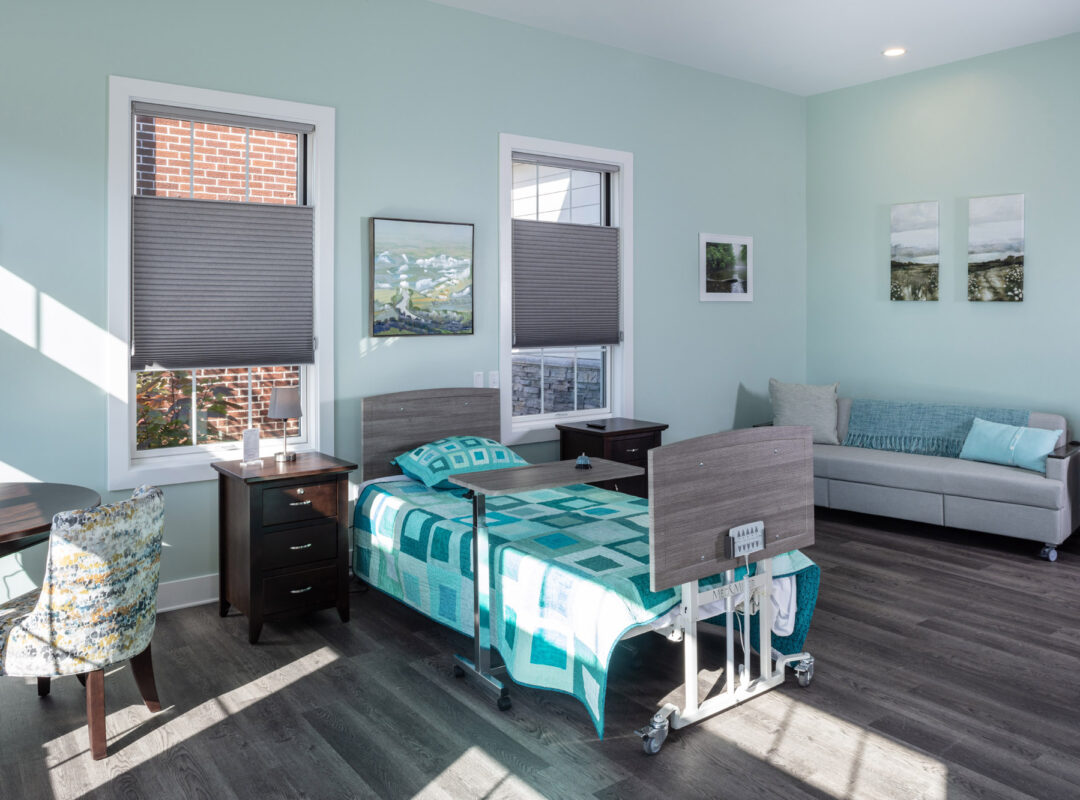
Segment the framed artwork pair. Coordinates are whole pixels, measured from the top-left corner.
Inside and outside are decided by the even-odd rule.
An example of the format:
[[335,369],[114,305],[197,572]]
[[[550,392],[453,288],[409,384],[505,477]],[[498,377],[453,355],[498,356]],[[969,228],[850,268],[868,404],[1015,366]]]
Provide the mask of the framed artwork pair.
[[[1024,194],[1011,194],[968,198],[967,289],[968,300],[979,302],[1022,302],[1024,289]],[[940,260],[938,201],[895,204],[890,209],[890,299],[897,301],[938,301]]]

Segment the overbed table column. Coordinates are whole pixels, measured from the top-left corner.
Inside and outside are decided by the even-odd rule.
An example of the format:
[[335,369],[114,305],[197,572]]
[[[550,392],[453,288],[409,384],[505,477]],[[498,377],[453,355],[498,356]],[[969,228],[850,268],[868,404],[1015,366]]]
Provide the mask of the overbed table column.
[[572,460],[486,471],[459,474],[449,478],[450,482],[473,492],[473,532],[472,545],[474,596],[474,653],[472,659],[459,655],[455,655],[454,673],[460,677],[469,676],[480,679],[480,684],[497,693],[497,705],[500,710],[508,710],[511,706],[508,690],[501,679],[507,674],[505,665],[491,667],[491,554],[486,523],[486,496],[498,496],[585,483],[634,477],[645,474],[643,468],[601,459],[593,459],[591,470],[576,469],[576,460]]

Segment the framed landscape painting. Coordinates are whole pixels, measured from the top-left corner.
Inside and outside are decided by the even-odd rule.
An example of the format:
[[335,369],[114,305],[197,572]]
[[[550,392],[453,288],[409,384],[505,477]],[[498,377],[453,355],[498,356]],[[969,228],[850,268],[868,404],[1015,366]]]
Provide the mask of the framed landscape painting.
[[975,301],[1023,302],[1024,289],[1024,194],[969,198],[968,240],[968,300]]
[[473,333],[473,224],[381,218],[371,218],[370,223],[370,303],[371,335],[377,337],[432,335],[464,335]]
[[748,236],[718,235],[701,233],[699,239],[700,301],[753,301],[753,238]]
[[890,213],[890,299],[897,301],[937,301],[939,297],[939,273],[940,263],[939,240],[939,210],[937,201],[893,204]]

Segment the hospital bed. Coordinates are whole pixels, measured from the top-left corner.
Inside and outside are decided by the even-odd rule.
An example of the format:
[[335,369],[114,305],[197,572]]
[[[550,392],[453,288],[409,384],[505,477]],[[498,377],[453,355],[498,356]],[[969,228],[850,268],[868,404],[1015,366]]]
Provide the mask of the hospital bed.
[[[686,708],[663,707],[640,732],[646,753],[658,751],[670,727],[680,727],[782,683],[786,664],[794,665],[801,685],[810,682],[813,661],[802,649],[816,598],[819,570],[794,548],[812,543],[813,529],[808,458],[810,438],[788,428],[763,431],[775,443],[739,476],[729,476],[732,452],[761,451],[762,431],[741,431],[663,447],[650,452],[653,502],[581,484],[490,498],[481,517],[491,560],[474,558],[473,499],[465,489],[430,489],[399,474],[390,461],[405,451],[446,436],[465,433],[498,439],[498,391],[481,389],[450,389],[395,393],[363,399],[364,480],[355,513],[354,569],[359,578],[449,627],[490,644],[515,682],[570,693],[583,702],[602,737],[608,664],[618,642],[652,629],[684,644],[687,679]],[[723,621],[727,629],[726,685],[713,699],[697,702],[697,620]],[[723,557],[716,525],[735,513],[765,522],[765,548],[736,564]],[[775,636],[773,622],[773,574],[784,576],[792,604],[781,609],[792,624],[786,636]],[[754,675],[745,646],[742,665],[735,664],[733,624],[753,641],[761,663]],[[490,612],[480,630],[477,597],[482,586],[490,589]],[[473,582],[475,563],[491,564],[491,584]],[[737,496],[749,485],[759,504],[748,513]],[[499,708],[510,707],[502,686]]]

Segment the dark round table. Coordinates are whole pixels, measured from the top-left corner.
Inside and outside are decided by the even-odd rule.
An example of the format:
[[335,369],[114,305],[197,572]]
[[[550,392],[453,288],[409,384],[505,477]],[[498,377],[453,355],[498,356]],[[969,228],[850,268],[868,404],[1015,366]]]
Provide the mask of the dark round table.
[[100,495],[93,490],[76,485],[26,482],[22,483],[0,483],[0,558],[47,540],[54,515],[59,512],[98,506],[101,501]]

